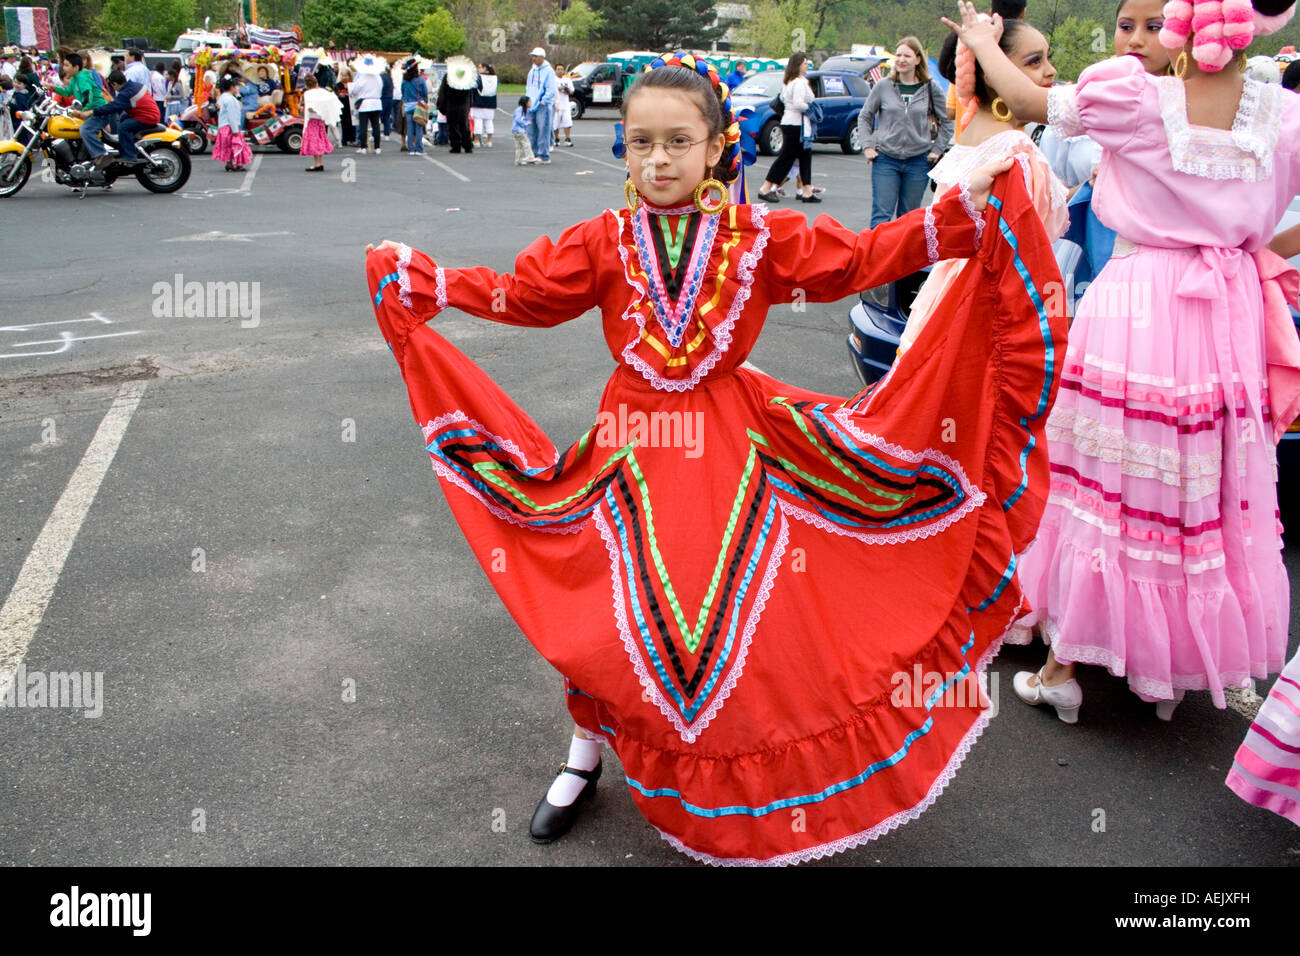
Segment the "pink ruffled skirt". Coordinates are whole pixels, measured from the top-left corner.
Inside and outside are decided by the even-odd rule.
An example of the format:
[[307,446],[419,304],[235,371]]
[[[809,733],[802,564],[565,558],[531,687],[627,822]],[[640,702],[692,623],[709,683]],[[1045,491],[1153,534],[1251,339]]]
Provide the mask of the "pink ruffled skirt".
[[1173,699],[1183,690],[1209,690],[1217,707],[1227,706],[1222,690],[1279,672],[1285,659],[1291,596],[1283,560],[1276,489],[1277,472],[1264,355],[1262,296],[1255,260],[1235,249],[1131,247],[1125,255],[1121,242],[1114,257],[1080,302],[1063,361],[1061,388],[1047,427],[1051,474],[1050,498],[1036,539],[1021,557],[1019,579],[1034,609],[1007,638],[1014,643],[1029,643],[1029,626],[1039,624],[1059,661],[1103,665],[1146,701]]
[[322,120],[318,118],[312,118],[304,125],[302,144],[299,155],[308,156],[322,156],[332,153],[334,148],[330,140],[325,126]]
[[252,162],[252,154],[251,149],[241,133],[228,126],[224,126],[219,128],[213,148],[212,156],[215,161],[222,162],[228,162],[238,166],[246,165]]

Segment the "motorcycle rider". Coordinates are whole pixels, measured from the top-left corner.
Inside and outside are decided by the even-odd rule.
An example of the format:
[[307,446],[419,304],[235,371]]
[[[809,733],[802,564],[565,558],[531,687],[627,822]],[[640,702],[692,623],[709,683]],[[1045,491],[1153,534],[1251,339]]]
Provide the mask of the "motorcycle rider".
[[81,129],[81,135],[87,151],[101,169],[113,161],[106,153],[106,147],[98,136],[111,115],[121,115],[118,137],[121,159],[134,163],[145,162],[138,158],[134,143],[137,134],[160,123],[161,117],[149,87],[133,80],[128,81],[124,73],[115,70],[108,76],[108,82],[115,95],[113,100],[92,110],[77,111],[77,115],[86,120]]
[[71,96],[83,109],[93,109],[106,103],[99,83],[99,79],[94,70],[86,65],[81,55],[77,53],[67,53],[65,59],[69,71],[66,86],[53,88],[53,92],[65,96]]

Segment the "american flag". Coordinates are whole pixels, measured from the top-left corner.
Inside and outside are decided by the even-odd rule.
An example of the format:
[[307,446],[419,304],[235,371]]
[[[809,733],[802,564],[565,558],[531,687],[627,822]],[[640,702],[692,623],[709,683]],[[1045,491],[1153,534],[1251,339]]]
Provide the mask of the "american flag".
[[869,71],[868,75],[873,84],[874,83],[878,82],[883,78],[883,74],[879,65],[877,65]]

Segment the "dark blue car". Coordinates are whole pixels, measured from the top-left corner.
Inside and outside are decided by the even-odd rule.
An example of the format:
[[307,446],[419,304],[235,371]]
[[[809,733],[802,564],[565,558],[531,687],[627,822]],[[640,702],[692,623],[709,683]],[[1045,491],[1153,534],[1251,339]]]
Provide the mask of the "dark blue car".
[[[818,126],[816,142],[838,144],[845,154],[861,153],[862,146],[857,129],[858,116],[870,91],[870,84],[860,74],[847,71],[809,71],[806,76],[823,111],[823,120]],[[765,155],[774,155],[780,152],[784,134],[769,103],[781,91],[783,75],[779,70],[753,75],[733,91],[733,104],[738,111],[747,108],[753,109],[755,137],[758,152]]]

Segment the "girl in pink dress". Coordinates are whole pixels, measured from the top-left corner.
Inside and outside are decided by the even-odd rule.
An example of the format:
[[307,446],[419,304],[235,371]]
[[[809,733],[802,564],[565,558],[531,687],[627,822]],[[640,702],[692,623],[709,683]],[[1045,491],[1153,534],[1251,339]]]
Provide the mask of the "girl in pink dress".
[[309,74],[304,80],[304,91],[303,104],[305,121],[300,155],[313,157],[313,165],[306,167],[306,171],[324,171],[323,156],[334,151],[326,128],[337,123],[341,113],[341,104],[336,96],[330,91],[319,88],[316,78]]
[[[1036,538],[1017,569],[1033,610],[1009,639],[1027,643],[1035,623],[1052,649],[1041,672],[1017,674],[1016,691],[1028,703],[1050,703],[1065,722],[1075,722],[1083,696],[1074,675],[1075,662],[1104,665],[1167,720],[1186,690],[1208,690],[1217,708],[1227,706],[1223,690],[1281,670],[1286,652],[1290,591],[1282,557],[1276,490],[1275,442],[1300,410],[1300,369],[1295,332],[1281,289],[1288,281],[1294,297],[1295,271],[1266,248],[1282,212],[1300,187],[1300,100],[1282,89],[1243,78],[1231,56],[1250,20],[1262,34],[1280,26],[1291,14],[1262,0],[1242,18],[1242,0],[1228,0],[1218,31],[1195,9],[1204,36],[1190,34],[1192,3],[1167,4],[1163,45],[1186,49],[1173,76],[1149,76],[1136,56],[1116,57],[1085,69],[1077,85],[1045,90],[1029,81],[997,48],[997,23],[979,23],[972,4],[962,3],[963,26],[947,22],[976,54],[989,80],[1017,116],[1046,119],[1064,136],[1088,134],[1104,149],[1092,208],[1119,235],[1113,257],[1080,302],[1065,355],[1060,393],[1047,427],[1051,470],[1050,498]],[[1210,41],[1214,35],[1234,38],[1220,49]]]

